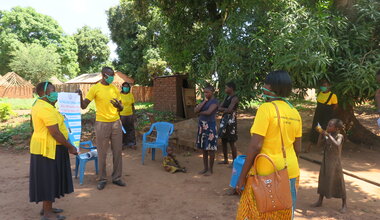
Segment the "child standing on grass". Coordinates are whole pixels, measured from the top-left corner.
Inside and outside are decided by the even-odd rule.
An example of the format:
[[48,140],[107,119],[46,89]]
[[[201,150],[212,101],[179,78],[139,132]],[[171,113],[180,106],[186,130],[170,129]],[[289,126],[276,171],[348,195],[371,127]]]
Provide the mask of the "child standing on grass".
[[320,170],[319,176],[318,189],[319,199],[316,203],[311,206],[318,207],[322,206],[323,198],[342,198],[342,207],[341,211],[342,213],[346,212],[347,207],[346,202],[346,194],[345,185],[342,166],[341,163],[341,155],[344,138],[343,134],[344,130],[344,126],[342,121],[338,119],[331,119],[329,122],[325,131],[322,130],[318,141],[318,145],[322,145],[324,149],[324,154]]

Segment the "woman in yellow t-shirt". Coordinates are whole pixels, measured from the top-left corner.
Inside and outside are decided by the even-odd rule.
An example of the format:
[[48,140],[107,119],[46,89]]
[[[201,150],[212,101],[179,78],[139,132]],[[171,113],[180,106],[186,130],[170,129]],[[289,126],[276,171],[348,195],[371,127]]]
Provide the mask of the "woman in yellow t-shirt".
[[29,192],[30,202],[43,202],[43,208],[40,214],[43,215],[40,219],[65,219],[65,217],[57,214],[64,210],[51,207],[56,198],[59,198],[74,191],[73,186],[70,163],[69,153],[77,154],[76,148],[67,141],[68,137],[68,131],[64,123],[64,119],[54,106],[57,100],[58,94],[55,90],[55,87],[49,82],[43,82],[36,85],[36,90],[39,96],[31,110],[33,129],[30,146],[31,159],[30,162],[30,179]]
[[311,142],[306,151],[308,153],[311,149],[312,145],[317,143],[319,135],[315,128],[316,128],[318,124],[325,130],[327,127],[328,122],[333,118],[334,118],[334,112],[336,109],[338,105],[338,99],[336,95],[331,91],[331,87],[330,83],[326,80],[322,80],[320,88],[320,90],[317,95],[317,106],[314,115],[311,130],[310,136],[310,140]]
[[136,149],[135,129],[134,126],[135,118],[134,114],[135,110],[134,104],[135,102],[133,94],[131,92],[131,87],[129,83],[125,82],[122,84],[121,97],[121,101],[124,108],[123,109],[120,113],[120,118],[123,126],[126,132],[123,136],[123,149],[127,149],[125,148],[130,147]]
[[[268,74],[264,83],[263,91],[267,102],[261,105],[258,110],[253,124],[251,130],[251,140],[248,147],[247,156],[236,187],[236,191],[242,194],[236,218],[237,220],[270,219],[291,219],[295,208],[296,196],[296,187],[299,175],[298,156],[301,148],[302,122],[299,112],[284,98],[289,96],[292,90],[292,84],[291,79],[288,73],[284,71],[275,71]],[[289,194],[291,192],[293,203],[293,208],[270,212],[262,213],[258,211],[253,193],[252,184],[252,178],[247,178],[247,176],[255,174],[252,168],[255,158],[260,152],[270,157],[276,166],[277,171],[285,168],[285,161],[282,151],[282,140],[283,140],[286,153],[286,160],[290,184]],[[266,176],[274,172],[274,168],[266,158],[262,157],[257,160],[257,167],[258,175]],[[281,119],[281,125],[278,124],[277,114],[276,107],[277,105]],[[283,132],[281,137],[280,130]]]

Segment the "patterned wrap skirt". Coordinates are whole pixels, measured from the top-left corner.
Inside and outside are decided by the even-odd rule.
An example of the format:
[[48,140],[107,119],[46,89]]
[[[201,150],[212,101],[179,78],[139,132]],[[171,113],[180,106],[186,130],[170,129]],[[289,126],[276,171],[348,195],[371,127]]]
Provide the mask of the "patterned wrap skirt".
[[290,184],[292,199],[292,208],[290,209],[275,211],[273,212],[261,213],[257,210],[255,197],[254,196],[253,189],[251,185],[252,183],[252,178],[248,178],[243,191],[240,201],[236,218],[236,220],[254,220],[258,219],[263,220],[290,220],[294,218],[293,214],[295,209],[296,201],[296,192],[298,188],[299,181],[299,177],[290,179]]
[[30,173],[29,192],[30,202],[35,202],[48,201],[55,202],[55,199],[62,197],[66,194],[74,192],[71,170],[69,154],[67,148],[61,145],[56,145],[56,155],[55,160],[45,157],[41,155],[37,155],[31,154],[30,167]]
[[198,149],[215,151],[217,150],[217,141],[216,122],[214,121],[205,121],[199,120],[197,138],[196,144]]
[[229,142],[236,142],[238,138],[237,131],[237,114],[238,113],[234,112],[230,114],[224,114],[220,122],[220,127],[218,133],[218,137],[222,139],[222,141]]

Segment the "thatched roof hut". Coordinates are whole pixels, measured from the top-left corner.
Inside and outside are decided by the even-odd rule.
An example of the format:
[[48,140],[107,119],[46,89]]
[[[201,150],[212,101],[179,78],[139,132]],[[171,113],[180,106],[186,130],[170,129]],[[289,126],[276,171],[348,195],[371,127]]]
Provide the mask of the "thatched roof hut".
[[0,78],[0,97],[3,98],[33,98],[33,90],[34,86],[29,82],[24,79],[17,74],[13,72],[9,72]]
[[49,83],[50,82],[54,85],[60,85],[64,83],[55,76],[53,76],[49,79]]

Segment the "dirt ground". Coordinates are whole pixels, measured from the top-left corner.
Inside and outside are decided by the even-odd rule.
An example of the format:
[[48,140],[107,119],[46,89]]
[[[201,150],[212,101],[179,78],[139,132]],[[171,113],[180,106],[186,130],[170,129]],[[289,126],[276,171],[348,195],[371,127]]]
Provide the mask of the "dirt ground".
[[[141,145],[138,150],[125,150],[123,157],[123,167],[127,186],[123,188],[109,183],[103,191],[96,190],[96,180],[93,163],[88,163],[83,186],[79,184],[79,179],[74,179],[75,192],[61,199],[57,200],[56,207],[65,209],[64,215],[73,220],[111,220],[115,219],[150,220],[172,219],[181,220],[202,219],[229,220],[234,219],[239,201],[239,196],[229,196],[225,194],[228,187],[231,171],[226,165],[215,165],[214,175],[207,177],[196,174],[202,169],[202,161],[200,153],[190,150],[176,149],[177,158],[181,164],[188,168],[188,173],[182,173],[172,174],[165,172],[161,166],[161,156],[158,152],[155,161],[150,160],[149,154],[146,158],[145,165],[141,165]],[[348,212],[342,215],[339,211],[341,201],[337,199],[326,199],[322,208],[310,208],[310,204],[316,201],[318,197],[316,192],[319,169],[319,165],[300,159],[301,174],[295,219],[380,219],[380,187],[368,183],[352,177],[345,175],[348,203]],[[25,151],[7,151],[0,148],[0,220],[39,219],[38,213],[42,205],[28,203],[28,191],[29,153]],[[343,154],[343,168],[361,176],[379,182],[380,167],[379,160],[380,152],[348,143]],[[244,155],[249,139],[249,129],[252,123],[252,117],[248,115],[241,115],[239,122],[239,140],[237,144],[240,153]],[[319,159],[321,150],[313,148],[313,152],[305,155],[312,158]],[[303,112],[305,132],[310,120],[309,112]],[[111,155],[109,155],[108,173],[112,173],[111,160]],[[72,166],[75,159],[72,155]],[[220,151],[217,159],[221,159]]]

